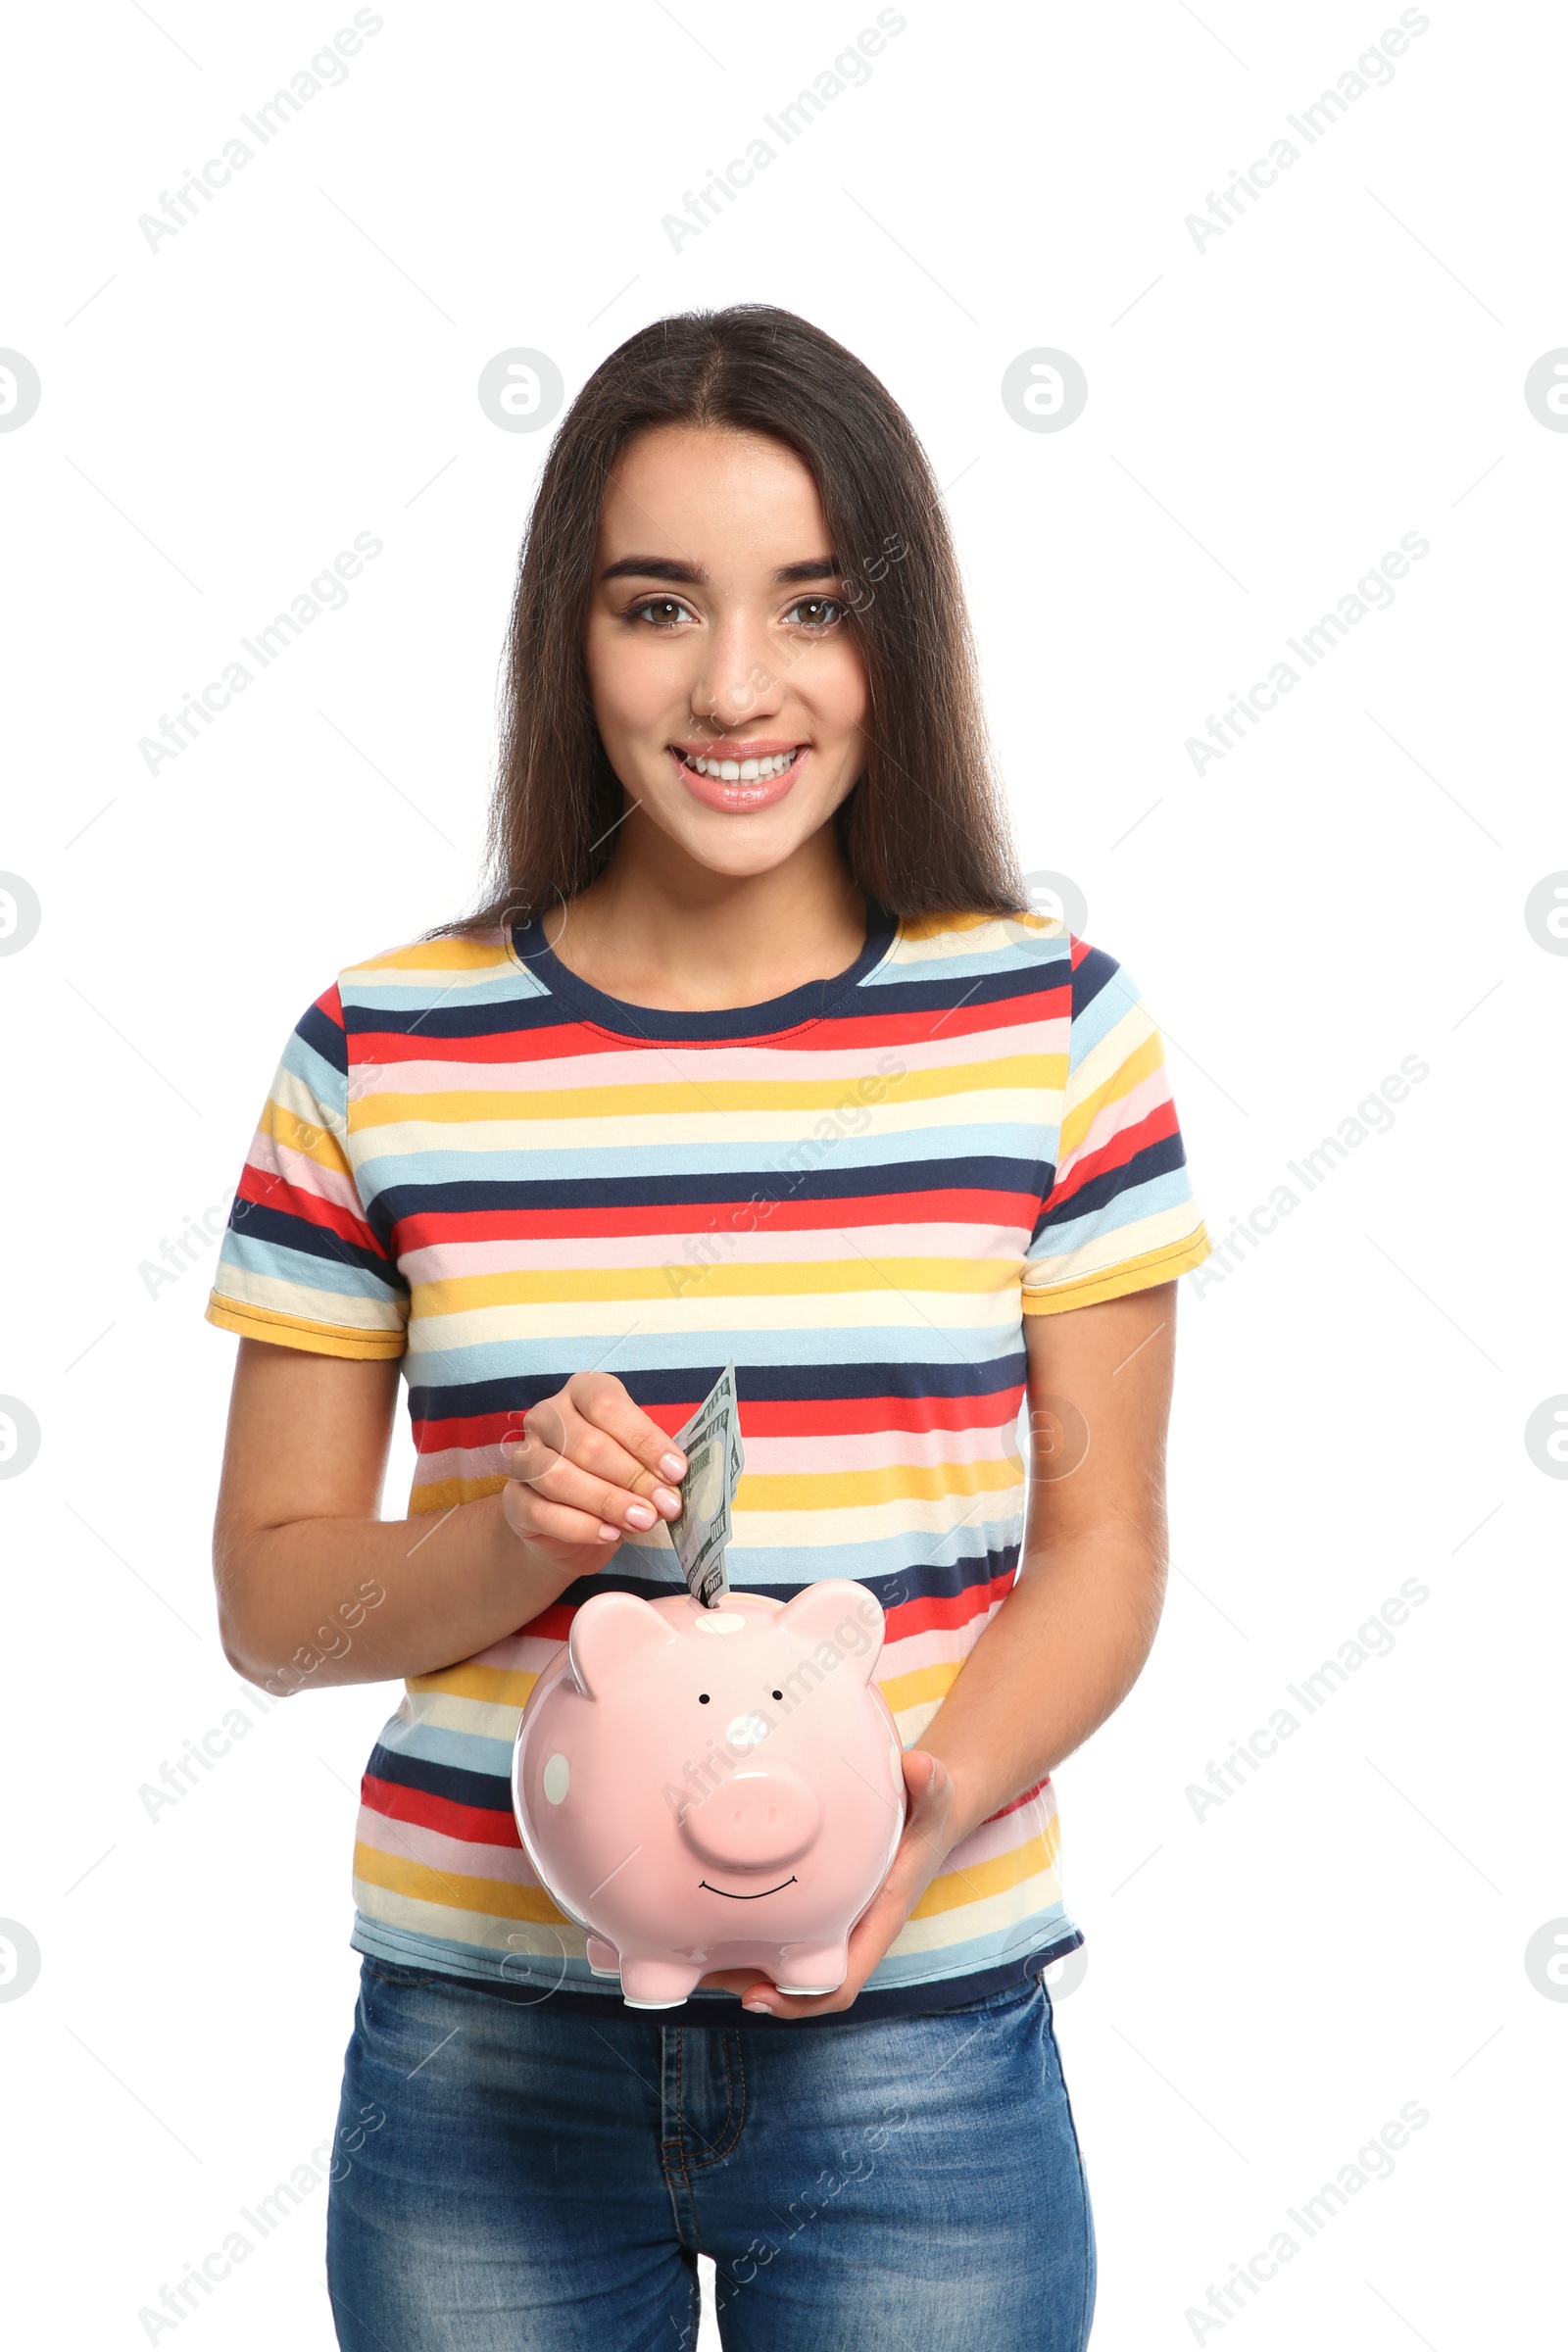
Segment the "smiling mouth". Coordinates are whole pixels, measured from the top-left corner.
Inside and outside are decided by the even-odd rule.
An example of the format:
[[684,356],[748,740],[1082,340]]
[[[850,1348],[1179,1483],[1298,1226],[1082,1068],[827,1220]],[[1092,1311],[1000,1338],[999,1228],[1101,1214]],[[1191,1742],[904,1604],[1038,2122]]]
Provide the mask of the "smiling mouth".
[[766,783],[786,773],[796,764],[807,746],[803,744],[786,753],[740,760],[690,754],[676,746],[669,747],[683,765],[695,773],[733,783]]
[[743,1900],[760,1899],[765,1895],[780,1891],[789,1885],[799,1883],[793,1873],[788,1879],[773,1888],[761,1890],[755,1894],[745,1895],[735,1894],[727,1890],[714,1887],[707,1880],[700,1882],[700,1886],[722,1896],[726,1899]]

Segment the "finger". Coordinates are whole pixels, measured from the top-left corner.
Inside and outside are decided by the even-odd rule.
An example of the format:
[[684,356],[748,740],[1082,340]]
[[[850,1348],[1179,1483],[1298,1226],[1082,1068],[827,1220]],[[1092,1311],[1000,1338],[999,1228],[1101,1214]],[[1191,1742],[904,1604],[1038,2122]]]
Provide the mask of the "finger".
[[[581,1508],[596,1508],[618,1524],[646,1531],[660,1518],[672,1519],[679,1514],[680,1496],[673,1487],[660,1482],[614,1441],[582,1417],[564,1393],[527,1410],[520,1428],[504,1431],[500,1445],[503,1468],[511,1478],[525,1481],[550,1497]],[[574,1467],[596,1473],[601,1491],[596,1496],[580,1483],[556,1475]]]
[[502,1512],[508,1526],[519,1537],[531,1540],[542,1539],[565,1544],[608,1550],[624,1540],[625,1529],[602,1519],[597,1512],[579,1510],[540,1498],[530,1485],[511,1481],[502,1491]]
[[568,1459],[563,1459],[541,1476],[524,1482],[530,1491],[549,1501],[593,1514],[625,1529],[645,1534],[662,1518],[672,1519],[679,1510],[679,1497],[673,1489],[657,1485],[648,1499]]
[[658,1481],[683,1478],[687,1465],[685,1455],[647,1413],[637,1406],[620,1381],[613,1376],[599,1372],[575,1375],[566,1383],[566,1394],[583,1417],[617,1441]]
[[701,1979],[699,1984],[739,1994],[745,2007],[785,2018],[836,2012],[847,2008],[860,1989],[860,1980],[853,1977],[836,1993],[816,1996],[792,1996],[781,1993],[771,1980],[754,1970],[717,1971]]
[[674,1483],[649,1470],[616,1439],[579,1415],[569,1421],[565,1457],[572,1466],[601,1477],[606,1484],[646,1503],[653,1503],[657,1514],[672,1519],[680,1509],[680,1495]]

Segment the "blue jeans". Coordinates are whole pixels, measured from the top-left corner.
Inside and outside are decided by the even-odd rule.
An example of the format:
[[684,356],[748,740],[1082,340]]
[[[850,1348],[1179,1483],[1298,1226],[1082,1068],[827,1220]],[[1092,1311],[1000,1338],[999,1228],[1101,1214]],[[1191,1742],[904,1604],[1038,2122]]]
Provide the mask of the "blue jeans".
[[1084,2352],[1095,2301],[1096,2255],[1090,2203],[1045,1985],[1033,1979],[958,2009],[872,2022],[763,2029],[576,2016],[508,2001],[449,1978],[366,1958],[345,2073],[328,2209],[328,2278],[340,2346],[360,2352],[696,2352],[699,2250],[716,2262],[718,2329],[727,2352]]

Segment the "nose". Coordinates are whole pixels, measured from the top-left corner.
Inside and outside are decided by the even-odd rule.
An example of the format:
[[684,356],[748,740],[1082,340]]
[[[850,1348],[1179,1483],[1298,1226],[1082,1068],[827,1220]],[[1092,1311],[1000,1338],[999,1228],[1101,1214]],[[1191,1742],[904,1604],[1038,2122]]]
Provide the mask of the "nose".
[[820,1805],[810,1787],[788,1766],[774,1766],[767,1770],[743,1770],[733,1773],[721,1787],[684,1815],[682,1827],[686,1839],[703,1861],[731,1868],[756,1869],[779,1867],[797,1860],[815,1840],[820,1825]]
[[738,613],[722,623],[710,647],[706,674],[694,683],[690,698],[693,714],[724,733],[737,731],[747,724],[777,714],[784,699],[783,682],[769,657],[765,632]]

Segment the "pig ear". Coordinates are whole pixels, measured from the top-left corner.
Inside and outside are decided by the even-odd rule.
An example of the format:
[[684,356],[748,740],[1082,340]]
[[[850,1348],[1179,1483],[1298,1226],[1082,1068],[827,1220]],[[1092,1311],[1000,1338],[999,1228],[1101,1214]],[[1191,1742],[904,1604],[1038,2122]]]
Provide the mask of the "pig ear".
[[885,1615],[874,1595],[862,1585],[846,1579],[828,1579],[810,1586],[787,1604],[776,1622],[811,1647],[828,1641],[863,1681],[870,1681],[884,1639]]
[[599,1696],[607,1681],[637,1661],[651,1662],[656,1654],[678,1640],[676,1633],[649,1603],[632,1594],[620,1592],[596,1594],[575,1611],[567,1642],[571,1669],[581,1691],[590,1698]]

